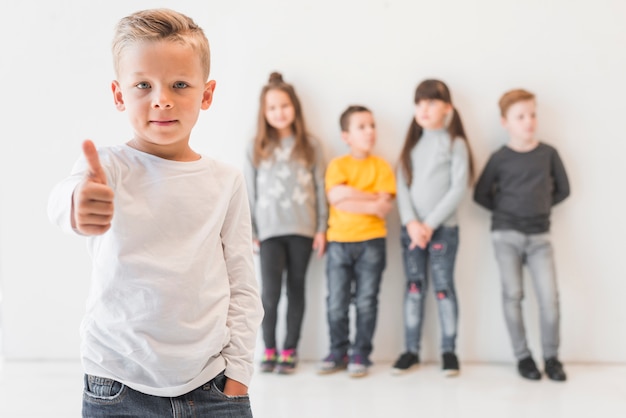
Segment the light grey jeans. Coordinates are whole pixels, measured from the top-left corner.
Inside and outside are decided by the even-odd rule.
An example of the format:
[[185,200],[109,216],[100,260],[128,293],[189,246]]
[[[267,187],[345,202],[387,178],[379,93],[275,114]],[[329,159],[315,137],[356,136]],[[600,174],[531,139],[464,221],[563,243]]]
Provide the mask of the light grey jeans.
[[560,324],[559,301],[552,247],[549,234],[526,234],[513,230],[494,230],[491,234],[501,279],[504,315],[511,340],[515,357],[519,360],[531,355],[527,342],[522,312],[522,301],[524,297],[523,282],[523,265],[526,264],[532,279],[540,312],[541,340],[544,359],[558,356],[560,337]]

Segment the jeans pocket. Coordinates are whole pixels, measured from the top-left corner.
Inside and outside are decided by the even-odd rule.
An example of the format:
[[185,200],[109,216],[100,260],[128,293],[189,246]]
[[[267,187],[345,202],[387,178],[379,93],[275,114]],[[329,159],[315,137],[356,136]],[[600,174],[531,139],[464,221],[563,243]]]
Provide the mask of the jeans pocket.
[[222,372],[212,380],[202,387],[205,390],[209,390],[219,397],[230,400],[235,401],[242,401],[249,402],[249,394],[242,395],[238,395],[234,396],[227,395],[223,392],[225,387],[226,381],[226,375]]
[[85,386],[84,391],[85,395],[94,398],[101,400],[114,400],[120,396],[125,388],[125,385],[112,379],[90,375],[85,375]]

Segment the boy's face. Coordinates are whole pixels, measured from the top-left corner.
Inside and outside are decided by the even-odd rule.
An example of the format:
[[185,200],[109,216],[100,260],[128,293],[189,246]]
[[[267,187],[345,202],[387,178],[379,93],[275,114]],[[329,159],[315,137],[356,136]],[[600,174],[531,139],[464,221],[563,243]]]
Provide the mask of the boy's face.
[[352,154],[357,157],[367,157],[374,147],[376,140],[376,128],[373,116],[370,112],[364,112],[355,112],[350,116],[348,130],[341,133],[342,138],[349,146]]
[[535,139],[536,123],[536,104],[534,100],[526,100],[517,102],[510,106],[505,115],[501,120],[502,124],[509,134],[512,139],[522,141],[531,141]]
[[441,100],[435,99],[421,99],[415,106],[415,119],[418,124],[425,129],[440,129],[444,127],[446,117],[452,109],[452,105]]
[[282,90],[272,89],[265,94],[265,116],[267,123],[278,131],[281,137],[284,137],[292,134],[292,128],[295,118],[295,108],[288,94]]
[[117,110],[128,112],[129,119],[134,131],[133,146],[145,152],[164,157],[179,155],[189,151],[188,143],[191,131],[197,120],[200,109],[207,110],[211,104],[215,85],[214,81],[205,82],[200,57],[189,46],[169,41],[141,42],[126,48],[120,58],[118,79],[111,84]]

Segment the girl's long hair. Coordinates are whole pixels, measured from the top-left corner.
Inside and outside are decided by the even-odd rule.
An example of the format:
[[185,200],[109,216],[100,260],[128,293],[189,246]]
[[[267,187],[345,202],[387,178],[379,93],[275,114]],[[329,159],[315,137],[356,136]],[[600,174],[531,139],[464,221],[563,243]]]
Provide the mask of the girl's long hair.
[[254,165],[257,166],[263,160],[270,158],[274,150],[280,143],[280,138],[277,130],[269,125],[265,117],[266,103],[266,95],[271,90],[277,90],[285,92],[289,97],[295,111],[295,117],[291,127],[295,138],[295,144],[290,157],[293,159],[300,159],[307,167],[313,164],[315,156],[313,147],[309,141],[300,102],[292,85],[284,82],[281,73],[274,72],[270,75],[268,83],[263,87],[260,95],[260,99],[258,116],[257,131],[254,141],[253,160]]
[[[417,86],[415,94],[414,103],[417,104],[421,100],[439,100],[452,105],[452,115],[446,127],[452,141],[458,138],[465,141],[468,150],[469,166],[469,184],[472,183],[474,175],[474,167],[472,155],[470,147],[459,113],[452,104],[451,95],[449,90],[445,83],[439,80],[429,79],[422,82]],[[400,167],[409,187],[412,182],[412,173],[411,150],[416,146],[422,135],[423,129],[413,116],[410,124],[400,156],[399,161]]]

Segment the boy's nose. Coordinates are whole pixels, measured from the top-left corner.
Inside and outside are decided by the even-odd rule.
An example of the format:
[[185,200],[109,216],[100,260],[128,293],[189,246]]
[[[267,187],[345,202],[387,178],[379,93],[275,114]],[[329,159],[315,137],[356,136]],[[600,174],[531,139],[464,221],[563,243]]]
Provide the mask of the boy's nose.
[[152,104],[153,108],[158,108],[165,109],[170,108],[174,105],[173,104],[169,96],[170,95],[167,95],[165,91],[156,91],[154,97],[153,102]]

